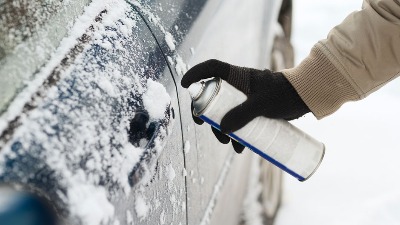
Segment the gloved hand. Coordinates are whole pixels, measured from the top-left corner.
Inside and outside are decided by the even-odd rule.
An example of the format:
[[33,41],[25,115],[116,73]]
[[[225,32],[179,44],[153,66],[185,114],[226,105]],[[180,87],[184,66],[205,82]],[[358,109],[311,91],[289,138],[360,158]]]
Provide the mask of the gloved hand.
[[[212,131],[216,137],[221,143],[226,144],[228,144],[231,140],[232,145],[234,149],[238,154],[242,153],[242,152],[245,147],[235,140],[230,138],[230,137],[222,133],[217,129],[211,126]],[[195,123],[199,125],[201,125],[205,122],[192,114],[192,117]],[[193,104],[191,107],[191,112],[193,112]]]
[[[261,116],[278,119],[290,120],[298,118],[311,111],[302,100],[296,91],[282,73],[278,72],[273,72],[269,70],[260,70],[235,66],[213,59],[199,64],[190,69],[181,80],[181,84],[184,88],[188,88],[192,83],[197,82],[203,79],[214,77],[219,77],[223,79],[233,86],[247,95],[247,100],[242,104],[234,108],[223,117],[220,124],[221,132],[225,134],[233,132],[241,128],[256,117]],[[221,138],[222,134],[217,130],[213,129],[214,134],[216,134],[217,139],[223,143],[229,143],[229,137],[225,136]],[[235,143],[234,146],[239,143]]]

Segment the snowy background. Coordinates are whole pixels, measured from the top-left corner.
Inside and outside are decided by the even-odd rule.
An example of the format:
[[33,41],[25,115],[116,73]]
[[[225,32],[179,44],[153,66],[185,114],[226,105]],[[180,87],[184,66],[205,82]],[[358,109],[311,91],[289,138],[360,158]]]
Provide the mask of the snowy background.
[[[277,219],[276,225],[357,225],[400,225],[400,138],[399,134],[400,120],[400,79],[397,79],[363,100],[358,102],[345,104],[337,113],[319,121],[309,115],[293,123],[326,144],[326,155],[318,171],[308,181],[301,183],[289,176],[285,177],[284,197],[281,209]],[[351,12],[361,8],[362,0],[308,0],[304,1],[294,1],[294,8],[293,41],[296,53],[296,63],[300,62],[309,52],[314,43],[321,39],[325,38],[331,28],[338,24]]]

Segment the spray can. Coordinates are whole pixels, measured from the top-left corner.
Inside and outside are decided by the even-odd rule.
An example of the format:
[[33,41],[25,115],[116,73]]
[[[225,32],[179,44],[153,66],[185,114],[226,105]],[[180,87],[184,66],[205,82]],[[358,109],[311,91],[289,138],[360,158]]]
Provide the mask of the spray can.
[[[324,144],[316,140],[288,122],[281,119],[272,119],[260,116],[254,119],[238,131],[228,134],[229,136],[270,162],[296,178],[300,181],[304,181],[310,177],[316,170],[322,161],[325,151]],[[215,128],[220,129],[219,125],[224,115],[233,108],[242,103],[247,99],[246,95],[225,81],[219,78],[212,79],[192,84],[188,89],[193,101],[193,114],[197,116]]]

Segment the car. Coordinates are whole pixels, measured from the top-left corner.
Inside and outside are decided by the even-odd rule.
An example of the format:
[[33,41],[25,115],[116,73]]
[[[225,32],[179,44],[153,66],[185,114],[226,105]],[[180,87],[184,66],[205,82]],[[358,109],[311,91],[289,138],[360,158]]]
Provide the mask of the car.
[[293,52],[290,42],[292,4],[290,0],[197,0],[125,0],[25,1],[0,1],[0,225],[72,224],[77,225],[182,224],[252,224],[256,221],[265,224],[272,224],[279,208],[282,191],[282,172],[247,149],[241,154],[236,154],[230,145],[223,145],[214,137],[208,125],[196,125],[192,119],[190,95],[180,84],[181,78],[191,66],[212,58],[241,66],[278,70],[293,66]]

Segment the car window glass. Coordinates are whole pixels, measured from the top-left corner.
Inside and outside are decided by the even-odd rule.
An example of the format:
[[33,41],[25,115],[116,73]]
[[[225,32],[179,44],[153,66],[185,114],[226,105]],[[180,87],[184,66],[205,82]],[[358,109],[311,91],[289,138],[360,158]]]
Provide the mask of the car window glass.
[[23,89],[27,81],[33,77],[35,73],[49,57],[58,46],[63,37],[67,35],[68,29],[73,23],[76,17],[83,12],[83,8],[88,4],[89,0],[75,1],[43,0],[32,1],[20,0],[1,0],[0,3],[0,103],[0,114],[3,113],[9,102],[14,98],[18,91]]
[[137,4],[144,15],[146,19],[150,21],[150,25],[158,38],[163,50],[174,51],[183,40],[185,36],[188,32],[191,26],[201,11],[207,0],[140,0]]

